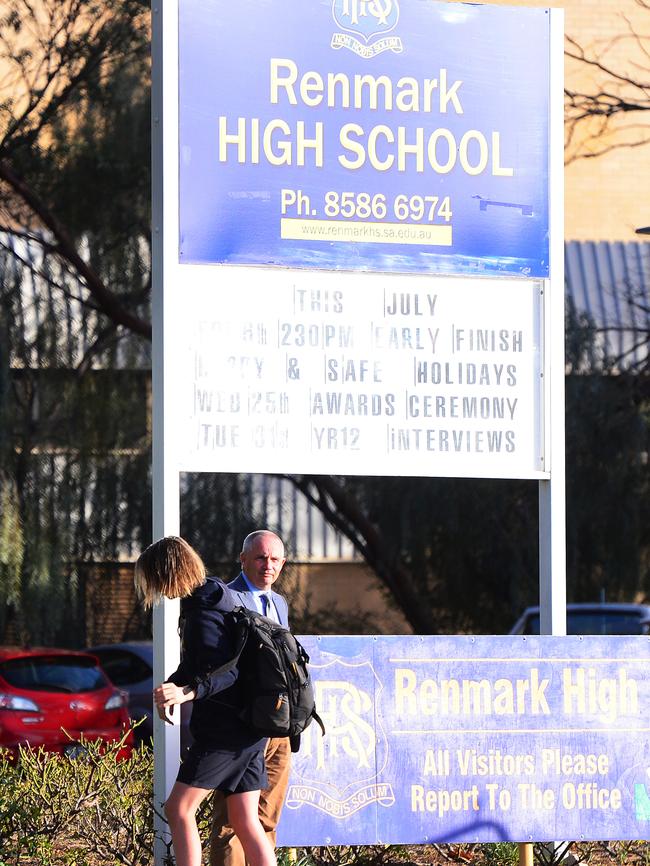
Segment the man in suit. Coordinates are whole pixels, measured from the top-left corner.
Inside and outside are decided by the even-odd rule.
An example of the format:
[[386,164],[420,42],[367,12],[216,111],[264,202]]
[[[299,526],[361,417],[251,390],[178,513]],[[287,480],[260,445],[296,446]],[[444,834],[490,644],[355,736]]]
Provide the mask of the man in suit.
[[[227,585],[242,605],[252,610],[260,612],[288,628],[288,604],[284,597],[271,589],[286,562],[283,542],[276,534],[268,530],[259,530],[249,534],[244,540],[240,556],[241,573]],[[259,803],[259,817],[268,838],[275,848],[276,840],[276,830],[285,798],[288,785],[291,749],[289,738],[269,738],[265,753],[265,758],[268,780],[268,788],[261,791]],[[213,815],[210,850],[210,866],[245,866],[245,859],[240,842],[228,824],[226,801],[222,794],[215,790],[213,798]]]

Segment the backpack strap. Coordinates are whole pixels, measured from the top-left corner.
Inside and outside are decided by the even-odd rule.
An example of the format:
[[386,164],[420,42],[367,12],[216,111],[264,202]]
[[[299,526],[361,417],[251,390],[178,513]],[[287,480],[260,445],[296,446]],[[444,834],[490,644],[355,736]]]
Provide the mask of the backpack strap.
[[[233,669],[237,664],[247,644],[250,634],[250,630],[248,627],[249,619],[252,615],[263,620],[269,620],[259,614],[243,606],[237,606],[230,611],[237,615],[244,614],[238,621],[237,625],[242,622],[247,623],[246,628],[238,628],[239,636],[236,648],[235,655],[227,662],[217,668],[209,668],[207,672],[208,675],[227,673]],[[271,621],[271,624],[283,628],[276,623]]]
[[315,709],[311,712],[311,716],[318,724],[321,730],[323,736],[325,736],[326,732],[324,724],[321,718]]
[[[221,674],[229,672],[235,668],[248,641],[250,633],[249,628],[238,628],[239,634],[234,656],[227,662],[217,668],[212,668],[208,670],[208,675]],[[239,613],[246,610],[240,606],[233,609],[233,613]],[[245,619],[241,621],[247,621]]]
[[[289,737],[291,752],[295,753],[299,751],[302,733]],[[321,718],[314,708],[310,716],[319,724],[323,737],[326,733],[324,725]]]
[[[238,633],[234,656],[226,662],[220,666],[215,668],[209,667],[200,675],[200,678],[208,678],[214,675],[218,676],[231,671],[236,667],[243,652],[247,644],[250,633],[249,627],[240,627],[239,623],[244,623],[248,624],[248,618],[246,616],[236,620],[236,624]],[[215,703],[234,709],[240,709],[237,704],[231,702],[223,699],[222,693],[218,692],[207,699]],[[238,614],[242,612],[249,613],[246,608],[240,606],[233,608],[232,613]]]
[[[323,736],[325,736],[326,730],[323,722],[321,718],[315,709],[311,712],[311,716],[318,724],[321,730]],[[309,664],[310,658],[308,654],[300,642],[296,638],[296,643],[298,647],[300,655],[305,664]],[[293,750],[297,752],[297,749]]]

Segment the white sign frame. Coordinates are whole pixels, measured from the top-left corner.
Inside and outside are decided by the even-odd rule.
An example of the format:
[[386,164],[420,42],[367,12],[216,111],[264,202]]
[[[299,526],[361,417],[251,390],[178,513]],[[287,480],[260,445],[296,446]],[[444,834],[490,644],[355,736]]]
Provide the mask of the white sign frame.
[[[153,533],[155,538],[180,532],[179,493],[182,448],[178,423],[179,366],[174,358],[166,357],[166,347],[174,344],[175,319],[167,295],[168,287],[180,283],[178,256],[178,0],[164,4],[159,0],[153,4],[153,92],[152,96],[153,230],[153,488],[154,506]],[[543,398],[542,402],[544,470],[523,476],[537,478],[539,485],[540,597],[542,634],[566,634],[564,418],[564,372],[563,164],[563,11],[549,10],[551,24],[549,177],[550,181],[550,279],[543,280]],[[154,727],[155,772],[153,797],[158,814],[175,778],[179,749],[178,728],[166,726],[156,719]],[[178,602],[166,602],[154,612],[154,678],[158,683],[177,665],[179,652],[176,630]],[[162,841],[167,829],[161,818],[156,817],[155,863],[162,864],[166,849]],[[231,460],[213,463],[211,471],[232,471]]]

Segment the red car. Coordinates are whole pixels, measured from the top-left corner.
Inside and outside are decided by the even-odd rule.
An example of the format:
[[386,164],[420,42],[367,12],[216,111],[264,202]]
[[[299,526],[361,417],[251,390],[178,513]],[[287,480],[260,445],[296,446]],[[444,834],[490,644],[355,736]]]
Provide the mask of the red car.
[[[25,649],[0,647],[0,746],[16,753],[20,744],[28,744],[35,748],[41,747],[50,752],[75,755],[84,749],[79,743],[81,737],[89,741],[114,741],[120,739],[129,724],[126,695],[114,687],[92,654],[58,649]],[[129,757],[132,746],[131,733],[118,757]]]

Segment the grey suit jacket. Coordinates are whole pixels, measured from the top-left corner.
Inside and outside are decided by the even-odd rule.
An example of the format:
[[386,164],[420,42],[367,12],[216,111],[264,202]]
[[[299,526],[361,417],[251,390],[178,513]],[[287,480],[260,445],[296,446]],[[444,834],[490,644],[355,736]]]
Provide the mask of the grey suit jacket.
[[[253,599],[253,594],[249,589],[243,574],[240,572],[237,578],[227,584],[228,588],[238,600],[241,605],[255,611],[258,610]],[[279,618],[280,624],[287,628],[289,627],[288,616],[288,604],[284,597],[272,590],[270,593]]]

